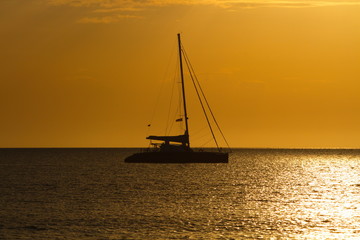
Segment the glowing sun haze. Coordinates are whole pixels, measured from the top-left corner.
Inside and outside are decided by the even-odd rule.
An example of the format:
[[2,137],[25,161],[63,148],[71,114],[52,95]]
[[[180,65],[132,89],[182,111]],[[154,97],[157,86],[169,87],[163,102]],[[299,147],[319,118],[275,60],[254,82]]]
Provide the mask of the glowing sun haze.
[[[0,147],[123,147],[146,146],[147,125],[152,117],[157,96],[166,74],[171,57],[176,57],[176,33],[182,32],[183,43],[221,126],[232,147],[360,147],[360,99],[358,92],[360,88],[360,1],[308,1],[304,0],[282,1],[150,0],[146,1],[124,0],[3,0],[0,4],[0,110]],[[190,134],[196,132],[198,112],[190,113]]]

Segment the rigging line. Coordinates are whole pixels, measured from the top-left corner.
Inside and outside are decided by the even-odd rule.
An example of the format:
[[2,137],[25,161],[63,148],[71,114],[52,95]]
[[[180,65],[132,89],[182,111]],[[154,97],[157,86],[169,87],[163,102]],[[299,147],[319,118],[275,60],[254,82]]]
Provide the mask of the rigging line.
[[[182,111],[182,102],[181,100],[182,96],[181,87],[178,87],[178,105],[176,111],[175,111],[173,116],[169,119],[168,117],[168,122],[170,119],[170,125],[169,129],[167,124],[167,135],[171,135],[170,134],[176,121],[176,119],[184,117],[182,115],[181,109]],[[178,59],[176,66],[177,66],[176,69],[174,76],[173,83],[175,87],[175,83],[180,84],[182,83],[177,81],[180,77],[179,78],[180,73],[179,68],[180,68],[178,62],[179,64],[179,60]],[[184,126],[181,125],[184,125],[180,123],[179,125],[179,129],[180,131],[184,130]],[[174,90],[172,91],[176,92]],[[174,89],[174,87],[172,88]],[[170,115],[170,112],[169,113]]]
[[205,135],[200,138],[192,138],[193,140],[193,142],[197,142],[199,146],[200,147],[201,147],[208,143],[209,137],[212,143],[213,142],[213,138],[212,138],[211,134],[207,134]]
[[210,139],[202,145],[199,147],[203,147],[212,141],[212,139]]
[[[168,132],[169,126],[169,124],[171,112],[172,103],[173,103],[174,88],[176,80],[176,76],[175,75],[173,82],[171,92],[171,96],[169,106],[167,120],[166,124],[165,135],[168,135],[170,131],[170,129]],[[171,127],[172,129],[172,125],[171,123]]]
[[[166,68],[166,70],[162,79],[160,89],[157,96],[155,103],[155,104],[152,115],[150,121],[150,127],[151,127],[154,120],[154,116],[155,116],[157,112],[160,99],[161,94],[163,91],[164,85],[166,78],[167,73],[168,75],[170,65],[171,65],[172,60],[174,53],[175,55],[176,43],[174,43],[168,62]],[[150,131],[148,127],[148,131],[147,136],[149,132]]]
[[[171,123],[168,133],[169,133],[169,135],[172,130],[173,126],[176,121],[177,117],[178,119],[178,114],[181,108],[181,106],[179,107],[178,105],[178,108],[177,108],[175,113],[172,119],[170,120],[172,120]],[[181,130],[181,125],[180,128]]]
[[[186,56],[185,58],[185,62],[188,68],[190,75],[192,81],[194,86],[199,100],[203,111],[206,118],[206,120],[210,129],[212,135],[218,150],[220,151],[220,149],[214,133],[212,128],[204,106],[199,92],[193,77],[193,74],[190,69],[188,59]],[[182,48],[182,52],[184,53],[183,46]],[[185,54],[183,55],[185,56]]]
[[[203,130],[207,129],[207,127],[203,127],[203,128],[195,130],[193,134],[192,132],[192,137],[196,136],[200,134],[203,134]],[[207,133],[208,135],[208,132]]]
[[214,121],[222,136],[230,151],[231,151],[231,149],[220,127],[214,115],[210,106],[204,93],[200,84],[190,61],[189,60],[186,52],[184,48],[183,50],[185,58],[189,63],[191,70],[189,71],[192,71],[195,77],[195,79],[199,87],[203,97],[209,110]]
[[[178,87],[178,105],[176,110],[171,118],[167,120],[170,120],[170,125],[169,129],[167,124],[167,135],[170,135],[173,128],[174,124],[178,118],[182,118],[182,111],[181,113],[182,108],[181,93],[181,87]],[[177,81],[179,78],[179,64],[177,64],[177,69],[175,72],[173,82],[173,89],[176,83],[178,84],[180,83],[181,85],[181,82],[177,82]],[[179,125],[179,129],[180,131],[184,130],[184,126],[181,125],[184,125],[180,123]],[[173,90],[173,95],[175,91]],[[169,113],[170,115],[170,110]]]
[[[178,90],[178,105],[173,117],[171,123],[169,131],[169,135],[172,130],[174,125],[174,124],[178,118],[182,118],[182,111],[181,113],[182,107],[182,102],[181,97],[182,99],[181,87],[178,86],[177,88]],[[179,58],[176,65],[177,67],[177,68],[175,72],[174,79],[174,83],[180,84],[182,83],[177,81],[180,77],[180,72],[179,67],[180,69],[179,62]],[[180,122],[179,127],[180,133],[184,128]]]

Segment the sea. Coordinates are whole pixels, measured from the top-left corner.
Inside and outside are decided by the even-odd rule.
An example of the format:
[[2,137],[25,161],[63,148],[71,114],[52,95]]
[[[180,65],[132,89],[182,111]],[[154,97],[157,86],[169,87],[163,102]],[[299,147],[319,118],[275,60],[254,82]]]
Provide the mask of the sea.
[[124,158],[139,149],[104,148],[100,149],[77,149],[0,149],[0,239],[33,239],[37,240],[60,239],[187,239],[360,239],[360,150],[348,149],[234,149],[230,156],[229,163],[209,164],[194,163],[184,164],[162,164],[124,163]]

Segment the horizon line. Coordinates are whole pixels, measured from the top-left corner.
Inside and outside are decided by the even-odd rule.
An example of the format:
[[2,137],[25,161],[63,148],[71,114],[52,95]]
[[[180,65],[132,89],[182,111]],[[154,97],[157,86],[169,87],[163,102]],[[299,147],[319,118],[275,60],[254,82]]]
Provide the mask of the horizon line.
[[[356,147],[232,147],[231,150],[285,150],[360,150],[360,147],[354,148]],[[114,147],[0,147],[0,150],[12,149],[16,150],[17,149],[145,149],[149,147],[118,147],[112,146]],[[216,147],[195,147],[192,149],[216,149]],[[225,150],[230,148],[221,148]]]

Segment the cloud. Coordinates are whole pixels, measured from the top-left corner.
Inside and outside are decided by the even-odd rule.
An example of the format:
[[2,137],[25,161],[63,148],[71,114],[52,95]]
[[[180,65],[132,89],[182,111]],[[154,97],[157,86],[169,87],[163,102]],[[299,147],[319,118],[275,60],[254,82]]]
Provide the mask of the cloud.
[[117,7],[113,8],[101,8],[93,11],[96,13],[105,13],[122,12],[136,12],[144,10],[143,8],[126,7],[122,7],[116,8]]
[[179,5],[210,5],[229,8],[230,7],[306,7],[324,6],[347,5],[360,5],[360,0],[349,0],[345,1],[335,0],[282,0],[234,0],[47,0],[50,4],[55,5],[68,5],[78,7],[85,7],[112,8],[128,10],[136,10],[139,8],[143,8],[160,6]]
[[136,18],[142,18],[141,16],[129,15],[122,15],[118,14],[120,15],[115,15],[99,17],[86,17],[82,18],[77,22],[82,23],[110,23],[117,22],[123,19]]
[[[240,0],[224,0],[218,5],[223,7],[232,9],[245,8],[262,8],[266,7],[291,8],[316,7],[328,6],[349,5],[360,5],[360,0],[341,1],[337,0],[325,0],[321,1],[313,0],[286,0],[282,1],[274,0],[267,1],[263,0],[246,1]],[[215,2],[220,2],[219,0]]]
[[268,8],[272,7],[281,8],[299,8],[314,7],[337,6],[360,6],[360,0],[349,0],[345,1],[335,0],[281,0],[230,0],[46,0],[50,5],[57,6],[65,5],[67,6],[88,8],[90,12],[90,16],[87,16],[79,20],[80,23],[107,23],[118,22],[125,18],[141,18],[138,13],[139,12],[148,10],[157,7],[174,6],[178,5],[185,6],[213,6],[233,11],[246,8]]

